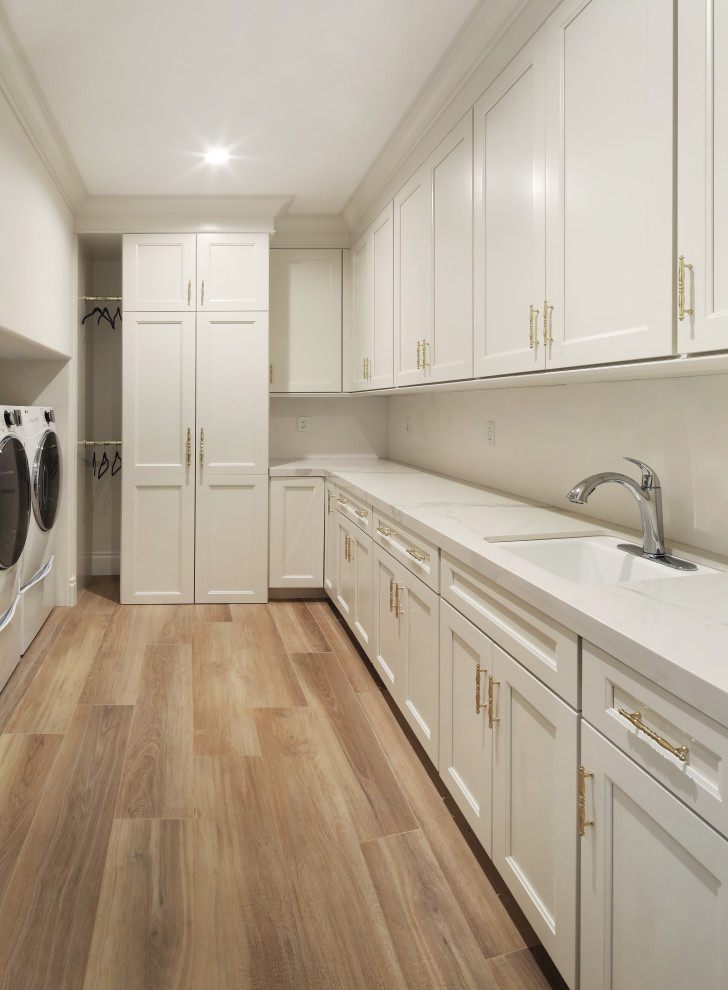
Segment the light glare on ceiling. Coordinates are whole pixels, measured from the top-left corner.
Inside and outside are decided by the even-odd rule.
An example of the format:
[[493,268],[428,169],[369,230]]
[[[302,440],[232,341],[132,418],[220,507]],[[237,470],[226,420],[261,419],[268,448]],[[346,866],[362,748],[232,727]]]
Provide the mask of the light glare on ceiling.
[[208,164],[222,164],[228,161],[230,157],[229,153],[225,150],[221,148],[212,148],[205,154],[204,159]]

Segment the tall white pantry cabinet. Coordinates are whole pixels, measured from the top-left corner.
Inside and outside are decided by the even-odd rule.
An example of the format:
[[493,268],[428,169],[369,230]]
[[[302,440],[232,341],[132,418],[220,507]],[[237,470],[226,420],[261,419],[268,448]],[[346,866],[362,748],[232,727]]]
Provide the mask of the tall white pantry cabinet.
[[121,603],[264,602],[268,596],[268,234],[200,234],[124,235],[123,248],[124,337],[123,342],[123,437],[125,461],[122,494]]

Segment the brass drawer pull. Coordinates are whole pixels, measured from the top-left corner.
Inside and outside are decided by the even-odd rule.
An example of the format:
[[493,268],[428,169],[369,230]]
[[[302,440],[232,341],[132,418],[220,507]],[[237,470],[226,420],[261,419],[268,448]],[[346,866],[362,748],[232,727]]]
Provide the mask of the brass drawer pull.
[[500,685],[500,682],[494,680],[491,674],[488,683],[488,714],[489,728],[493,728],[493,723],[500,721],[500,717],[493,714],[493,685]]
[[389,604],[389,609],[392,613],[394,606],[394,602],[393,598],[394,592],[393,585],[394,587],[394,582],[392,577],[390,577],[390,581]]
[[205,285],[204,278],[201,283],[201,305],[204,305],[205,291]]
[[349,499],[339,496],[337,500],[340,504],[346,505],[349,504]]
[[378,526],[376,531],[385,537],[391,538],[392,534],[392,531],[384,527]]
[[544,345],[551,343],[553,343],[552,330],[552,322],[554,306],[548,304],[547,300],[544,300],[543,338]]
[[422,562],[429,559],[429,554],[417,549],[407,548],[406,552],[419,562]]
[[538,343],[537,318],[539,314],[539,310],[534,308],[532,303],[530,306],[530,326],[529,333],[530,349],[533,349],[535,344],[539,344]]
[[400,602],[400,592],[403,588],[399,584],[395,584],[395,616],[397,619],[404,614],[405,610],[401,607]]
[[578,811],[579,835],[584,836],[586,827],[595,825],[592,819],[586,820],[586,810],[585,781],[586,777],[593,777],[593,772],[586,772],[584,766],[580,764],[579,773],[579,788]]
[[686,315],[693,315],[692,308],[687,309],[685,305],[686,299],[686,282],[685,269],[693,270],[693,265],[685,262],[683,254],[679,259],[678,285],[679,289],[678,296],[679,316],[679,320],[684,321]]
[[204,467],[204,448],[205,440],[204,431],[204,427],[201,427],[200,432],[200,468]]
[[188,283],[188,291],[187,295],[188,303],[188,307],[191,303],[191,280],[189,280]]
[[327,493],[327,514],[331,514],[331,498],[332,492],[330,489]]
[[191,465],[192,455],[192,445],[191,428],[189,427],[187,428],[186,451],[186,462],[188,469]]
[[666,740],[644,724],[641,720],[642,717],[640,712],[629,713],[625,710],[620,708],[618,711],[620,715],[632,724],[636,729],[644,734],[682,762],[687,762],[689,753],[688,746],[683,746],[676,748]]
[[476,715],[480,714],[480,710],[486,706],[481,701],[481,673],[484,673],[487,677],[487,669],[481,667],[480,663],[476,663],[476,679],[475,702],[475,709]]
[[367,518],[368,516],[368,512],[363,510],[355,510],[355,514],[361,518]]

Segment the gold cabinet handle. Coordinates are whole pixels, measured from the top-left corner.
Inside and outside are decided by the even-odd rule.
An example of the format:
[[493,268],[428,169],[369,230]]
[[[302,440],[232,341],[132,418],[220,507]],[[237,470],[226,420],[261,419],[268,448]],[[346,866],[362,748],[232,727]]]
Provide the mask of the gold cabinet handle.
[[389,609],[391,613],[393,611],[394,603],[393,599],[394,593],[394,582],[393,577],[390,577],[389,604]]
[[272,362],[269,366],[269,383],[272,384],[273,382],[273,366]]
[[200,432],[200,467],[204,467],[204,427],[201,427]]
[[489,728],[493,728],[493,723],[500,721],[500,717],[493,714],[493,685],[500,685],[500,682],[494,680],[491,674],[488,683],[488,714]]
[[188,280],[188,307],[191,303],[191,280]]
[[533,349],[538,343],[537,318],[540,311],[534,308],[532,303],[530,306],[530,318],[529,341],[530,348]]
[[678,284],[679,289],[678,294],[679,320],[684,321],[686,315],[693,315],[693,308],[688,309],[685,307],[686,297],[686,280],[685,269],[693,270],[693,265],[685,262],[683,254],[679,259]]
[[327,496],[327,514],[330,515],[332,511],[331,508],[331,501],[332,491],[328,489]]
[[204,278],[201,282],[201,305],[204,305],[205,289],[205,283]]
[[186,451],[186,462],[188,469],[191,465],[192,455],[192,432],[190,427],[187,428]]
[[372,378],[371,369],[371,362],[369,358],[366,358],[366,379],[370,382]]
[[385,527],[378,526],[376,531],[386,538],[391,538],[392,534],[391,530]]
[[553,343],[552,330],[552,323],[553,305],[548,304],[547,300],[544,300],[543,338],[544,345],[551,343]]
[[625,710],[620,708],[618,711],[620,716],[624,717],[628,721],[639,731],[643,733],[649,738],[666,750],[672,755],[682,762],[687,762],[689,753],[688,746],[683,746],[676,748],[657,733],[642,722],[642,717],[640,712],[629,713]]
[[427,352],[426,348],[431,350],[431,346],[429,341],[423,340],[422,345],[422,369],[429,368],[430,366],[430,362],[427,358]]
[[582,763],[579,769],[579,787],[578,810],[578,821],[579,835],[584,836],[586,827],[594,825],[594,821],[586,818],[585,778],[594,776],[593,772],[586,772]]
[[397,619],[406,612],[401,606],[400,601],[400,591],[403,590],[401,585],[397,583],[395,586],[395,616]]
[[363,510],[355,510],[355,514],[359,517],[364,519],[368,517],[368,512]]
[[476,678],[475,701],[475,711],[476,715],[480,715],[481,708],[485,707],[481,700],[481,673],[483,673],[487,676],[487,668],[481,668],[480,663],[476,663]]
[[338,502],[343,505],[348,505],[350,500],[342,496],[339,496],[337,499]]
[[429,559],[429,554],[425,553],[425,552],[415,548],[406,548],[406,552],[419,562],[422,562]]
[[420,370],[422,366],[421,362],[420,353],[420,349],[423,342],[418,340],[417,345],[417,370]]

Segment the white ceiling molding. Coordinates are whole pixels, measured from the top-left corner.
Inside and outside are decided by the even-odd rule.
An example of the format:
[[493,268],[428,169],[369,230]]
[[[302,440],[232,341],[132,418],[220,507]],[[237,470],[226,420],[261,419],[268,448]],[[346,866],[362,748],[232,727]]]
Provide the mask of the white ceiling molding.
[[310,214],[293,214],[289,213],[276,221],[274,234],[271,240],[271,247],[280,248],[349,248],[351,243],[349,228],[341,215],[329,214],[322,215]]
[[165,232],[183,232],[188,230],[273,232],[278,218],[285,216],[293,197],[272,195],[234,196],[200,195],[196,196],[91,196],[77,209],[74,221],[74,231],[81,233]]
[[343,208],[342,214],[352,231],[352,241],[357,238],[436,145],[471,107],[489,84],[552,12],[560,0],[483,0],[465,24],[401,121]]
[[59,127],[38,83],[36,76],[26,58],[3,8],[0,3],[0,88],[36,151],[45,165],[70,209],[74,212],[87,196],[87,191],[76,164]]

